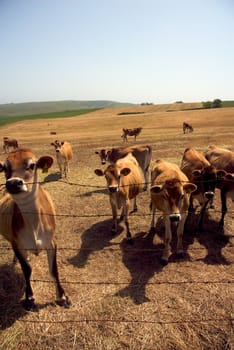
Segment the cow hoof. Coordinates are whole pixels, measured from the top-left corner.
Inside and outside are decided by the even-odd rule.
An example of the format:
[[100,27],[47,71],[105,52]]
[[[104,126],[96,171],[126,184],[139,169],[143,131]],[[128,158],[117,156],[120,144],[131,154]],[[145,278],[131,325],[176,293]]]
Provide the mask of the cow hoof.
[[180,251],[176,253],[176,257],[179,259],[184,259],[186,255],[185,252],[181,251]]
[[71,306],[71,302],[69,298],[66,296],[64,297],[66,298],[59,300],[56,301],[57,305],[58,305],[65,308],[69,308]]
[[36,305],[34,301],[34,299],[25,299],[23,302],[23,306],[26,311],[36,311]]
[[134,244],[134,242],[133,238],[130,237],[129,239],[127,236],[127,244],[132,245]]
[[168,260],[163,258],[160,258],[160,262],[162,266],[164,266],[168,265]]

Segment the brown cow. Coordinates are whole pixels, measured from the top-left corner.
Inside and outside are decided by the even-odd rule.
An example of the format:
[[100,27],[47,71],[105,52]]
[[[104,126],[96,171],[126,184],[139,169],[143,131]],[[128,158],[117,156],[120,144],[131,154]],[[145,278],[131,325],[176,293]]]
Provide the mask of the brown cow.
[[95,169],[95,174],[98,176],[105,176],[107,182],[107,186],[109,191],[109,198],[112,210],[113,219],[112,232],[116,233],[117,229],[117,215],[118,209],[122,208],[122,213],[120,219],[125,219],[125,224],[127,232],[127,239],[131,240],[131,233],[129,227],[129,221],[130,203],[132,199],[134,200],[139,193],[143,191],[143,176],[142,171],[137,161],[130,152],[126,157],[118,160],[114,164],[110,164],[104,171],[100,169]]
[[47,250],[49,269],[55,284],[58,304],[66,307],[69,306],[70,302],[61,285],[59,279],[56,257],[56,244],[54,240],[55,226],[55,209],[52,200],[47,192],[39,184],[37,178],[38,169],[42,169],[45,171],[50,168],[53,162],[52,158],[48,156],[39,157],[38,161],[30,149],[18,149],[9,153],[5,162],[0,162],[0,171],[5,171],[7,193],[0,199],[0,233],[9,241],[20,264],[25,278],[26,285],[24,306],[27,310],[31,310],[35,308],[33,292],[31,287],[30,278],[32,269],[28,262],[27,256],[28,252],[32,252],[37,255],[43,250]]
[[218,182],[217,186],[220,190],[222,209],[222,214],[219,225],[222,229],[224,225],[224,218],[227,212],[227,197],[231,198],[234,203],[234,152],[227,149],[221,148],[213,145],[208,147],[208,150],[204,153],[209,162],[218,169]]
[[187,177],[176,164],[161,160],[157,160],[151,172],[151,205],[152,211],[151,230],[155,230],[155,217],[156,209],[163,213],[165,228],[165,247],[163,252],[162,261],[165,265],[167,263],[171,252],[170,244],[172,239],[171,226],[172,223],[178,223],[177,234],[177,253],[181,255],[183,254],[183,249],[182,240],[184,229],[184,225],[188,214],[189,200],[191,193],[196,190],[197,186],[192,183],[190,183]]
[[189,180],[197,186],[197,191],[193,192],[190,198],[190,206],[189,211],[193,211],[193,199],[197,200],[201,206],[201,213],[199,221],[199,228],[202,229],[203,217],[208,203],[212,203],[214,196],[215,190],[217,183],[217,172],[215,167],[207,160],[202,152],[200,152],[193,148],[187,148],[184,152],[182,159],[181,166],[181,170],[185,173]]
[[123,133],[121,137],[122,137],[124,142],[127,142],[128,141],[127,136],[134,136],[134,140],[136,141],[136,137],[139,135],[142,130],[142,128],[137,128],[129,129],[123,128],[122,131],[123,129]]
[[11,146],[13,149],[17,149],[18,147],[18,141],[16,139],[7,137],[3,137],[3,149],[4,153],[8,153],[10,149]]
[[152,150],[151,146],[147,145],[135,145],[133,146],[116,148],[112,148],[112,149],[108,151],[104,150],[104,149],[97,153],[100,156],[102,164],[105,164],[107,160],[111,163],[115,163],[118,159],[125,157],[128,153],[132,153],[132,154],[136,159],[138,161],[139,165],[141,168],[144,175],[144,181],[145,181],[143,190],[146,190],[148,186],[149,180],[149,170],[152,157]]
[[66,178],[68,173],[69,168],[68,164],[71,159],[72,159],[73,155],[72,147],[70,143],[65,141],[66,142],[61,142],[57,140],[50,144],[55,147],[57,161],[61,175],[62,178],[63,174]]
[[185,134],[187,130],[187,133],[192,132],[193,132],[194,129],[193,129],[192,125],[185,122],[183,122],[183,127],[182,125],[184,135]]

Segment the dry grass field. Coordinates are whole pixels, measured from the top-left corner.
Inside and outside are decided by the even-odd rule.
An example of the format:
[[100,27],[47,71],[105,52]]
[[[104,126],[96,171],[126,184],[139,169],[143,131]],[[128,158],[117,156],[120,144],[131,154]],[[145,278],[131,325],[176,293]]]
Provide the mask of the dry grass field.
[[[155,236],[148,234],[150,225],[149,192],[141,193],[138,198],[139,212],[130,216],[130,227],[134,237],[134,245],[126,244],[124,224],[120,223],[117,236],[111,234],[111,212],[104,179],[94,175],[94,169],[102,167],[95,150],[124,145],[121,138],[122,128],[143,127],[136,143],[152,145],[154,161],[161,158],[180,164],[183,151],[188,145],[204,151],[210,143],[233,149],[234,108],[204,110],[170,111],[155,109],[151,105],[101,110],[77,117],[62,119],[23,121],[0,128],[0,140],[4,136],[16,137],[21,147],[31,147],[37,155],[54,155],[54,150],[50,143],[56,139],[72,142],[74,153],[67,181],[60,178],[56,161],[47,174],[40,174],[40,180],[53,197],[57,212],[57,224],[58,264],[62,283],[73,304],[68,310],[54,304],[55,291],[48,272],[46,253],[31,257],[33,287],[38,309],[34,312],[25,312],[21,303],[24,291],[24,281],[19,264],[12,265],[13,254],[7,242],[0,237],[0,349],[35,350],[55,349],[104,350],[234,350],[233,319],[234,291],[234,246],[234,207],[232,202],[228,202],[229,211],[226,216],[224,232],[218,230],[218,221],[220,217],[220,202],[218,190],[215,199],[215,209],[208,209],[205,218],[203,232],[197,229],[199,209],[187,219],[184,237],[185,259],[177,260],[173,253],[167,266],[161,266],[160,260],[163,244],[163,226],[159,215]],[[193,125],[195,132],[184,135],[182,131],[183,120]],[[143,112],[140,114],[118,114],[122,112]],[[4,183],[4,177],[0,173],[0,183]],[[129,138],[128,144],[134,144],[133,138]],[[51,135],[50,131],[56,131],[56,135]],[[171,245],[174,249],[175,236]],[[2,152],[1,160],[6,156]]]

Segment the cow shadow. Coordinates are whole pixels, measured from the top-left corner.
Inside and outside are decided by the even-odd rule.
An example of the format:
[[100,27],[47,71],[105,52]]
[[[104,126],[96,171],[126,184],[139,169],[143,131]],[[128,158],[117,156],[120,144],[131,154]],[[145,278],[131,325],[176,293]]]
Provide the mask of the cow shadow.
[[60,172],[55,172],[57,173],[53,173],[49,174],[44,178],[43,183],[50,182],[55,182],[61,179],[62,177]]
[[135,304],[138,305],[147,302],[151,301],[146,295],[146,287],[149,281],[155,274],[160,272],[164,267],[161,262],[160,257],[160,252],[164,246],[161,244],[154,244],[153,241],[155,233],[151,232],[147,233],[146,232],[142,232],[134,236],[134,242],[131,246],[126,239],[122,241],[120,245],[122,253],[122,261],[123,263],[130,273],[131,277],[130,283],[125,287],[117,292],[115,295],[123,298],[126,297],[130,297]]
[[27,312],[23,307],[21,300],[24,294],[24,278],[22,274],[15,271],[14,264],[10,265],[2,265],[0,268],[0,301],[1,299],[0,308],[0,326],[2,330],[6,329],[10,327],[20,318],[24,316]]
[[190,245],[192,245],[196,240],[205,248],[207,253],[205,257],[202,259],[206,264],[211,265],[221,264],[222,265],[230,265],[230,263],[222,253],[222,249],[229,244],[230,237],[224,234],[223,230],[220,230],[218,226],[218,222],[206,214],[205,214],[203,222],[202,228],[198,227],[199,218],[199,214],[191,213],[188,217],[185,224],[184,237],[183,241],[184,243],[185,250],[188,250]]
[[99,189],[92,191],[88,191],[80,195],[80,197],[89,197],[95,194],[103,194],[108,195],[108,191],[105,187],[105,189]]
[[76,255],[68,259],[68,262],[76,267],[81,268],[85,266],[90,256],[93,252],[102,250],[107,247],[110,247],[119,243],[112,243],[111,240],[121,234],[124,228],[118,225],[116,235],[111,232],[112,223],[112,219],[111,219],[100,222],[96,223],[89,228],[90,229],[85,230],[81,236],[81,247]]

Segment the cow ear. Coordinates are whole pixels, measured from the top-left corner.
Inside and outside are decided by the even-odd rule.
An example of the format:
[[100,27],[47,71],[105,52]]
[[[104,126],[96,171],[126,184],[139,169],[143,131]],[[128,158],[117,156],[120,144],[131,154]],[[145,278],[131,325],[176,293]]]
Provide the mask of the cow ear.
[[228,173],[224,170],[217,170],[217,176],[220,180],[220,178],[223,179],[227,174]]
[[201,173],[201,170],[195,169],[197,170],[193,170],[192,173],[192,175],[195,177],[200,177]]
[[122,170],[121,168],[120,174],[124,176],[127,176],[131,171],[131,169],[129,168],[123,168]]
[[150,191],[152,194],[156,194],[160,192],[162,190],[162,186],[158,185],[151,187]]
[[103,176],[104,174],[103,170],[99,169],[95,169],[94,172],[97,176]]
[[53,158],[49,156],[43,156],[38,159],[36,164],[37,168],[42,169],[43,174],[44,173],[48,172],[48,169],[52,166],[53,162]]
[[198,187],[194,184],[192,183],[188,183],[183,186],[183,187],[186,193],[190,193],[194,192],[197,188]]

